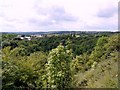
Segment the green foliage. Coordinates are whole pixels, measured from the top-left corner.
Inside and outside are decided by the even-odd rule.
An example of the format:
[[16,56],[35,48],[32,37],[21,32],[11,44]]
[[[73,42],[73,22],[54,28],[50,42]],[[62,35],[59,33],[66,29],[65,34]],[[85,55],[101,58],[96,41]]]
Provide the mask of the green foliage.
[[2,59],[6,61],[8,61],[10,57],[10,55],[11,47],[9,46],[5,48],[2,50]]
[[3,41],[7,40],[5,41],[10,40],[16,37],[18,35],[14,34],[2,34],[2,39]]
[[108,38],[104,36],[103,36],[99,38],[94,49],[91,54],[89,58],[89,62],[87,62],[88,66],[90,66],[91,67],[95,60],[95,62],[100,62],[101,59],[100,59],[105,53],[107,48],[105,46],[108,42]]
[[81,73],[82,72],[77,73],[76,77],[75,75],[75,80],[74,80],[76,84],[75,83],[76,87],[83,88],[83,87],[88,88],[118,88],[118,65],[116,61],[115,63],[114,59],[113,61],[114,57],[112,57],[106,60],[102,61],[98,64],[97,65],[95,68],[92,68],[88,71]]
[[[45,75],[45,71],[44,71],[47,58],[45,54],[41,52],[37,52],[35,53],[34,53],[27,57],[18,57],[14,54],[12,54],[12,58],[8,58],[10,59],[6,61],[7,60],[3,59],[3,67],[2,67],[3,69],[2,74],[3,78],[2,79],[3,83],[1,84],[3,84],[3,88],[6,89],[21,88],[39,88],[43,87],[43,75]],[[11,57],[10,55],[9,57]]]
[[[116,38],[119,38],[115,35],[114,35],[109,38],[108,37],[108,42],[104,41],[102,43],[101,39],[104,39],[102,38],[101,37],[99,41],[98,39],[98,43],[91,55],[92,55],[93,56],[91,60],[91,56],[90,56],[89,60],[90,59],[87,64],[91,62],[89,61],[92,61],[91,68],[89,68],[89,70],[85,72],[81,73],[82,72],[77,73],[77,74],[74,79],[76,87],[83,88],[81,87],[90,88],[97,88],[95,87],[100,88],[118,88],[118,61],[117,63],[118,59],[118,56],[119,52],[117,51],[119,51],[118,47],[120,47],[119,42],[118,44],[118,39]],[[103,53],[99,55],[102,55],[98,58],[95,52],[99,52]],[[102,47],[100,46],[98,45],[102,45]],[[104,47],[104,51],[102,50]],[[102,49],[97,49],[100,48]]]
[[[78,88],[117,88],[118,86],[118,63],[118,56],[120,49],[120,45],[118,35],[120,35],[120,34],[115,33],[95,33],[97,34],[91,33],[83,33],[79,34],[68,34],[54,35],[49,37],[41,38],[34,38],[30,41],[26,40],[17,40],[13,39],[18,35],[11,34],[13,35],[5,34],[3,34],[2,45],[2,58],[0,62],[0,66],[2,63],[2,72],[1,70],[2,75],[0,78],[2,77],[2,82],[3,90],[11,90],[20,88],[33,90],[31,89],[50,88],[60,89],[67,88],[73,88],[71,87]],[[0,54],[1,56],[1,51]]]
[[87,61],[88,63],[89,57],[86,53],[82,54],[84,55],[76,56],[76,58],[72,60],[71,68],[73,69],[74,73],[83,72],[87,70],[87,63],[86,65]]
[[48,73],[47,72],[48,82],[48,87],[51,88],[70,88],[71,86],[71,78],[72,80],[71,73],[72,73],[70,68],[70,64],[72,60],[72,54],[71,50],[67,50],[64,46],[60,45],[55,49],[54,49],[50,52],[47,65],[47,69]]
[[[63,46],[66,46],[67,43],[65,42],[68,42],[68,37],[69,39],[69,40],[71,43],[72,44],[68,47],[73,50],[73,52],[74,56],[82,54],[87,52],[88,53],[90,54],[91,53],[93,49],[96,44],[97,41],[99,37],[99,34],[98,37],[93,36],[95,35],[87,34],[81,34],[77,35],[80,37],[75,37],[74,33],[73,35],[71,34],[70,36],[69,34],[63,35],[65,34],[61,35],[54,36],[56,35],[54,35],[50,37],[40,38],[34,38],[30,41],[26,40],[15,40],[14,38],[18,37],[16,36],[18,35],[10,34],[3,34],[2,38],[3,38],[2,44],[2,48],[4,48],[8,46],[11,46],[12,49],[18,47],[23,48],[25,49],[25,53],[27,53],[24,55],[28,56],[32,53],[38,51],[48,52],[47,53],[51,50],[55,48],[61,43],[63,43]],[[14,36],[9,38],[8,35],[14,35]]]

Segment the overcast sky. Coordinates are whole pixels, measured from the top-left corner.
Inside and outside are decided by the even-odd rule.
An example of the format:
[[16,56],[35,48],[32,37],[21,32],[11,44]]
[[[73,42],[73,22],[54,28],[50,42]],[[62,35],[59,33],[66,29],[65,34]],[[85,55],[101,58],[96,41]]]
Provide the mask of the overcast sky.
[[91,31],[89,30],[95,31],[100,30],[113,31],[117,30],[118,26],[118,1],[120,0],[0,0],[0,31],[3,32],[17,32],[21,31],[25,32],[34,31],[52,31],[71,30],[69,31],[78,30],[76,31],[80,30]]

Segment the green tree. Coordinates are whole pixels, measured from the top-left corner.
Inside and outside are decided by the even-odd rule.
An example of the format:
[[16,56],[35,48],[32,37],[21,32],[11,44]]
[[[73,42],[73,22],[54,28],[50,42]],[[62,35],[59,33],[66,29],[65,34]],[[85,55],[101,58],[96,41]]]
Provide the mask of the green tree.
[[87,66],[86,63],[87,63],[89,59],[89,54],[88,56],[85,52],[83,55],[77,56],[76,57],[73,61],[72,59],[72,65],[71,63],[72,72],[73,70],[75,74],[79,72],[83,72],[87,70]]
[[29,89],[36,88],[42,88],[44,84],[44,77],[42,77],[46,74],[45,71],[45,65],[47,61],[47,55],[42,52],[36,52],[29,55],[31,56],[21,56],[19,55],[19,51],[21,51],[21,48],[16,48],[12,50],[10,50],[10,47],[7,47],[3,49],[3,53],[4,51],[2,58],[3,58],[2,63],[3,61],[2,70],[2,78],[3,84],[2,82],[3,89],[6,89],[10,90],[16,88],[31,88]]
[[47,66],[47,70],[48,74],[47,73],[48,81],[48,86],[46,87],[53,88],[67,88],[71,87],[71,83],[72,77],[70,65],[72,60],[72,54],[71,50],[69,50],[65,47],[61,45],[60,44],[57,48],[52,50],[49,54],[48,62],[46,66]]
[[100,62],[102,56],[105,54],[106,50],[105,46],[108,42],[108,37],[104,36],[103,36],[99,38],[94,49],[91,54],[89,58],[89,61],[87,62],[88,66],[90,66],[91,67],[94,62]]

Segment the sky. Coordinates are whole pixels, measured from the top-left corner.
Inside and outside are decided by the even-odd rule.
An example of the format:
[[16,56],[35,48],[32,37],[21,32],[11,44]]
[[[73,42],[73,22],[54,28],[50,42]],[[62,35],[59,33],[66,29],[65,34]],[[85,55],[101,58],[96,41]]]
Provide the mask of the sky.
[[114,31],[118,30],[118,1],[120,0],[0,0],[0,32],[39,32],[44,31],[42,32],[51,31]]

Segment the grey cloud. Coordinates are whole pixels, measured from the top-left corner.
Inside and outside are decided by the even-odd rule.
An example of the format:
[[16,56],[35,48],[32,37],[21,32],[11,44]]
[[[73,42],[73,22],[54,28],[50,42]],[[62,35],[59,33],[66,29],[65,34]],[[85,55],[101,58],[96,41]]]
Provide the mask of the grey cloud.
[[35,9],[36,7],[36,12],[38,15],[42,15],[46,17],[46,19],[45,20],[41,20],[38,18],[34,17],[29,19],[29,23],[31,23],[35,25],[44,26],[50,26],[55,24],[59,24],[64,22],[68,23],[66,22],[74,22],[78,20],[77,18],[66,12],[64,8],[62,7],[54,6],[50,8],[45,8],[37,7],[36,5]]
[[2,32],[3,32],[16,31],[17,30],[15,26],[13,25],[7,24],[3,24],[3,26],[1,28]]
[[30,20],[29,18],[29,23],[32,24],[39,26],[48,26],[53,24],[54,23],[50,21],[52,20],[48,20],[48,19],[43,21],[35,18],[31,18]]
[[118,8],[113,6],[114,7],[109,7],[104,9],[100,9],[97,14],[97,17],[110,18],[111,17],[118,12]]
[[62,7],[53,7],[51,10],[51,18],[52,18],[57,21],[77,21],[77,18],[72,16],[71,14],[65,12],[65,9]]

